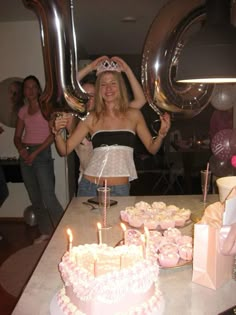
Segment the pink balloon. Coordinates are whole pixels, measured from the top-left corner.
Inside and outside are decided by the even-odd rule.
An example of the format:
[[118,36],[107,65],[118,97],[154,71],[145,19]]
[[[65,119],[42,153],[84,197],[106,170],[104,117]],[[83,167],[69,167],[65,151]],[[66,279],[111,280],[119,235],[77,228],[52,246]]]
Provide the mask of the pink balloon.
[[235,156],[232,156],[231,160],[231,164],[235,169],[236,167],[236,155],[234,155]]
[[223,177],[227,176],[232,175],[234,174],[234,170],[230,160],[224,161],[217,159],[217,157],[213,155],[212,155],[209,160],[209,166],[211,171],[215,176],[219,177]]
[[233,129],[224,129],[216,133],[212,140],[211,145],[211,149],[213,154],[220,160],[225,161],[230,159],[232,155],[232,151],[230,143],[230,141]]

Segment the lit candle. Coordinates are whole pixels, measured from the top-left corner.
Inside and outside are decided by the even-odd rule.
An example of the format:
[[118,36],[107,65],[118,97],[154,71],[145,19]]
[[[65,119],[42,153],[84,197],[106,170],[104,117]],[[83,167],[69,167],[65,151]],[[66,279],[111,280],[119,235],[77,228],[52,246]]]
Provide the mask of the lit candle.
[[73,235],[71,230],[68,228],[67,231],[69,243],[68,246],[68,251],[71,252],[72,248]]
[[126,236],[126,231],[127,229],[125,224],[124,223],[120,223],[121,227],[123,231],[123,234],[124,244],[126,244],[126,240],[124,239],[126,239],[125,234]]
[[102,228],[101,223],[98,222],[97,224],[98,232],[98,241],[100,242],[98,242],[100,246],[102,243]]

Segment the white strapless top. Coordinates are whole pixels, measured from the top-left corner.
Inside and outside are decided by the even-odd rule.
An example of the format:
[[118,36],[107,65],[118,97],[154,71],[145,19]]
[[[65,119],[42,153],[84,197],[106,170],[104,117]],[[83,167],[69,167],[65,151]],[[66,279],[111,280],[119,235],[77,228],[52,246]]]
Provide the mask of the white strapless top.
[[127,146],[115,145],[103,145],[105,146],[98,147],[93,150],[93,154],[89,162],[89,163],[84,172],[85,175],[97,177],[129,177],[129,182],[137,178],[137,174],[134,162],[133,153],[133,148]]

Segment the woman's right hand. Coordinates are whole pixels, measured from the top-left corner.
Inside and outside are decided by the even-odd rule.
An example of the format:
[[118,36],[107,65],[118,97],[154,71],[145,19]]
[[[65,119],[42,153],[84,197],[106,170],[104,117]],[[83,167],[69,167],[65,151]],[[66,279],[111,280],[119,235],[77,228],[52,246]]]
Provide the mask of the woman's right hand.
[[67,128],[69,121],[69,117],[70,117],[68,113],[67,113],[62,112],[58,114],[55,119],[52,128],[52,132],[55,136],[56,135],[60,134],[63,129],[66,128]]
[[104,61],[106,60],[110,60],[111,59],[107,56],[103,56],[99,57],[93,61],[89,64],[92,70],[93,72],[93,70],[97,70],[97,68],[99,65],[100,64]]

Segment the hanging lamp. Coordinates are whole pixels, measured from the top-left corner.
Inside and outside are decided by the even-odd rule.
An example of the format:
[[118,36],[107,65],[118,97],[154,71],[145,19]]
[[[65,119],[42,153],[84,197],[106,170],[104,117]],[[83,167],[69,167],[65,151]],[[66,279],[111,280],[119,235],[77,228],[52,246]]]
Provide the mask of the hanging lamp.
[[229,0],[206,0],[206,21],[203,27],[187,41],[180,54],[177,67],[176,78],[176,82],[209,83],[232,83],[236,82],[236,28],[230,23],[231,1]]

